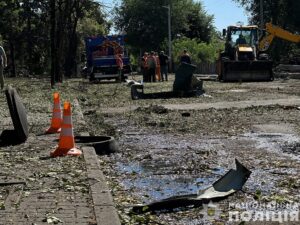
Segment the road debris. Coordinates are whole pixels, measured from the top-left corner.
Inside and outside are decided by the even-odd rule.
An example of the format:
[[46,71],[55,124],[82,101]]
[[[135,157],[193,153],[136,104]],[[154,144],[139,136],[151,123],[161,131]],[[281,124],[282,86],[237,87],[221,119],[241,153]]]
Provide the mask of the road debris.
[[189,206],[193,206],[195,207],[200,206],[204,203],[208,202],[211,200],[219,200],[224,198],[234,193],[239,190],[241,190],[243,186],[249,177],[251,172],[245,167],[236,159],[235,161],[236,165],[236,170],[232,169],[230,170],[222,177],[214,183],[213,182],[212,186],[196,194],[177,196],[172,197],[159,201],[144,205],[138,205],[133,207],[133,212],[144,213],[149,211],[164,210],[172,209],[176,208]]

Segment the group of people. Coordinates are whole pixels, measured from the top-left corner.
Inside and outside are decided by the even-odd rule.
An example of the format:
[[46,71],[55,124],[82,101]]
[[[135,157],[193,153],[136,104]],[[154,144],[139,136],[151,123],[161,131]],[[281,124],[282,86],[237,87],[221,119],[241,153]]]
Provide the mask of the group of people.
[[[167,81],[168,81],[168,67],[169,57],[163,52],[165,51],[161,51],[159,55],[156,52],[152,51],[149,53],[145,52],[142,58],[141,59],[141,71],[143,75],[143,81],[146,82]],[[180,57],[180,63],[186,63],[191,64],[191,58],[186,49],[185,49]]]
[[142,58],[141,59],[141,71],[143,75],[143,81],[146,82],[167,81],[168,81],[168,65],[169,59],[167,55],[162,50],[159,54],[151,50],[150,54],[146,52],[144,54]]

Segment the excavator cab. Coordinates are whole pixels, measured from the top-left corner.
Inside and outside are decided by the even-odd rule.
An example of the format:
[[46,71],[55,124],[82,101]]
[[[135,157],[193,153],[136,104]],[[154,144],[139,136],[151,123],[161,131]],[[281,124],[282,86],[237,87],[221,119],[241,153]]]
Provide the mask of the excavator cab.
[[261,60],[258,56],[258,45],[259,41],[258,26],[229,26],[227,30],[223,30],[223,35],[226,41],[225,44],[225,51],[221,53],[218,61],[218,65],[217,72],[218,70],[219,79],[225,81],[254,81],[271,80],[273,79],[272,70],[272,62],[268,59]]

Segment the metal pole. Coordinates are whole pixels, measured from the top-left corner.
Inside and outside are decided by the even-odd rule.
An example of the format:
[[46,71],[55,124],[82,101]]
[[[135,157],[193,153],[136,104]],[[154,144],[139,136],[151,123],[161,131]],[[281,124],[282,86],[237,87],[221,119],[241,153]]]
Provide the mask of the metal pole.
[[264,17],[263,12],[264,14],[263,0],[260,0],[260,28],[263,29],[264,29]]
[[169,4],[168,6],[168,31],[169,47],[169,66],[171,73],[172,71],[172,41],[171,37],[172,39],[171,34],[171,8]]
[[168,51],[169,59],[169,69],[172,73],[172,45],[171,28],[171,9],[170,4],[167,6],[162,6],[163,8],[167,8],[168,10],[168,45],[169,53]]

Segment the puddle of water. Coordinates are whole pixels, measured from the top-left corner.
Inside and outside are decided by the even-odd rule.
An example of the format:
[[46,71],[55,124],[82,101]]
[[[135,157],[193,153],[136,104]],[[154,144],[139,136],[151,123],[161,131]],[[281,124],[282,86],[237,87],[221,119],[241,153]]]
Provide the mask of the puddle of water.
[[140,174],[144,171],[142,167],[138,164],[132,164],[128,165],[118,162],[117,165],[118,171],[119,169],[122,173],[131,174],[135,173],[136,174]]
[[[279,128],[270,125],[263,130],[238,136],[227,142],[221,139],[205,139],[205,141],[198,139],[195,142],[195,137],[191,136],[180,137],[169,135],[159,135],[155,134],[147,135],[142,134],[126,135],[122,141],[125,145],[133,145],[132,141],[138,144],[138,149],[146,149],[151,158],[144,158],[142,153],[140,158],[137,154],[138,163],[125,162],[122,160],[117,163],[117,169],[122,175],[126,174],[125,178],[121,181],[123,186],[139,198],[142,202],[147,203],[178,195],[194,194],[208,187],[221,177],[228,170],[222,168],[222,164],[218,164],[215,168],[205,169],[205,173],[199,173],[192,175],[189,170],[186,171],[180,166],[185,165],[184,159],[186,154],[195,154],[196,160],[198,151],[217,151],[220,156],[223,146],[228,147],[235,146],[235,140],[247,143],[247,145],[260,149],[278,153],[281,155],[289,155],[283,152],[283,145],[289,150],[294,150],[296,153],[300,148],[300,144],[295,146],[295,143],[300,143],[300,138],[293,133],[281,132]],[[294,173],[295,171],[268,170],[256,168],[252,170],[252,174],[246,185],[247,189],[253,193],[257,190],[263,190],[263,193],[268,193],[274,190],[277,185],[278,179],[280,180],[280,176],[275,173]],[[185,171],[187,175],[182,175]]]
[[179,195],[194,194],[201,190],[205,189],[211,185],[217,178],[220,173],[224,173],[224,168],[215,168],[211,170],[210,176],[206,177],[202,177],[194,178],[189,175],[185,176],[181,175],[170,174],[162,175],[155,175],[156,171],[156,167],[144,167],[139,164],[131,164],[117,163],[117,169],[122,173],[137,175],[130,178],[124,179],[122,182],[126,189],[130,189],[136,193],[136,195],[140,196],[142,201],[147,202],[155,201],[174,196]]
[[196,179],[190,178],[179,177],[173,178],[170,174],[165,176],[158,176],[142,177],[134,179],[126,179],[122,182],[126,188],[133,189],[139,195],[141,195],[144,202],[148,202],[152,201],[159,200],[170,197],[179,195],[194,194],[201,190],[205,189],[205,188],[209,187],[212,182],[213,178],[194,178]]
[[[300,160],[299,149],[297,146],[297,143],[300,147],[299,141],[300,143],[300,141],[299,137],[293,134],[279,133],[263,133],[257,132],[259,133],[247,133],[243,135],[244,137],[249,138],[249,139],[254,141],[256,148],[263,149],[287,155],[294,159]],[[286,152],[288,153],[283,153]]]

